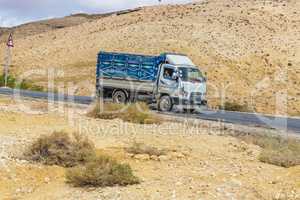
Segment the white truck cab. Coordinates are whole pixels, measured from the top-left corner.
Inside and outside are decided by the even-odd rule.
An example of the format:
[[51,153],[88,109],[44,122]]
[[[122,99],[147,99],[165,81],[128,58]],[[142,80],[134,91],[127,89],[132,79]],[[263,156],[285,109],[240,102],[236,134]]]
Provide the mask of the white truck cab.
[[177,107],[186,111],[192,111],[206,105],[206,79],[200,70],[187,56],[178,54],[166,54],[166,63],[161,65],[161,71],[158,86],[158,93],[162,95],[166,94],[169,98],[167,97],[163,98],[163,101],[159,101],[159,106],[160,110],[165,111],[171,110],[173,105],[176,105]]

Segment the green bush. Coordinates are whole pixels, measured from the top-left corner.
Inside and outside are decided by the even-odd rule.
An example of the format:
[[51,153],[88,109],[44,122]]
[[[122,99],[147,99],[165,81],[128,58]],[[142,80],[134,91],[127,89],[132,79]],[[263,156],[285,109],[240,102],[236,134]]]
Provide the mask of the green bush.
[[224,105],[220,105],[219,108],[219,109],[223,110],[232,111],[244,112],[248,112],[249,110],[247,105],[241,105],[237,103],[231,102],[225,102]]
[[96,118],[105,119],[114,119],[118,118],[123,120],[123,121],[140,124],[160,124],[163,120],[151,112],[148,106],[144,103],[135,103],[126,105],[110,103],[104,103],[102,109],[101,108],[100,103],[96,103],[96,104],[92,111],[88,113],[88,116]]
[[66,175],[67,183],[69,183],[76,187],[83,187],[88,186],[101,187],[118,185],[121,186],[136,184],[140,182],[138,178],[134,176],[131,167],[127,164],[121,164],[114,160],[108,157],[104,156],[98,156],[98,157],[90,161],[84,165],[73,168],[68,169]]
[[27,81],[26,80],[22,81],[19,85],[18,84],[16,88],[17,88],[25,90],[40,91],[44,91],[44,88],[42,86],[34,85],[31,81]]
[[[10,74],[7,78],[7,87],[21,89],[25,90],[40,91],[44,91],[44,88],[41,86],[36,85],[31,82],[33,81],[23,80],[18,83],[16,79],[12,76]],[[1,75],[0,78],[0,87],[6,86],[5,85],[5,75]]]
[[28,150],[26,151],[25,156],[30,160],[43,163],[49,165],[57,165],[65,167],[72,167],[77,165],[82,164],[95,157],[95,150],[94,146],[88,139],[77,134],[70,134],[63,132],[55,132],[50,135],[46,135],[42,136],[30,146]]
[[[8,76],[7,79],[7,87],[14,88],[16,87],[16,79],[14,77],[10,76]],[[1,75],[0,78],[0,87],[6,86],[5,85],[5,75]]]

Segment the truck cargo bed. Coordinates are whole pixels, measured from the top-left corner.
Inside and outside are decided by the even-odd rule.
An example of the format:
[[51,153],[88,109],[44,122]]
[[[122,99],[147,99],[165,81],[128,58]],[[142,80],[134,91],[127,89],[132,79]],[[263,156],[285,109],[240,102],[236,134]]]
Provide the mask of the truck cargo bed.
[[127,80],[140,81],[149,81],[153,82],[156,80],[159,66],[162,61],[163,63],[164,57],[160,56],[152,56],[142,55],[130,54],[120,53],[100,52],[98,56],[97,69],[97,78],[123,79]]

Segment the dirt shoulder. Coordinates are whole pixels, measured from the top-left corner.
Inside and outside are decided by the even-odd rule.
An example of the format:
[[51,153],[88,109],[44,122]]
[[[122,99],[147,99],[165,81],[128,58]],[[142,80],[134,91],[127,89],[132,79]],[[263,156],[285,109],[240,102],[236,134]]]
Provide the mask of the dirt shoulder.
[[[300,166],[287,169],[259,162],[258,157],[261,150],[258,146],[247,144],[225,134],[221,136],[212,134],[208,122],[202,121],[201,129],[195,131],[193,127],[188,128],[179,123],[166,122],[161,125],[139,125],[124,123],[120,120],[98,120],[85,117],[81,108],[66,108],[67,112],[47,112],[44,102],[25,102],[24,104],[42,112],[33,114],[25,113],[16,107],[12,100],[0,98],[0,150],[1,156],[0,177],[0,199],[126,199],[300,199]],[[65,169],[55,166],[46,166],[25,161],[21,156],[25,148],[35,139],[44,134],[50,134],[54,131],[61,130],[71,132],[76,131],[86,135],[96,144],[97,149],[131,165],[136,175],[142,179],[142,184],[123,187],[91,188],[80,189],[66,185],[64,175]],[[133,158],[124,151],[124,147],[128,147],[133,141],[141,142],[153,146],[182,154],[183,156],[170,156],[164,160],[159,161]],[[78,114],[70,120],[70,111]],[[223,130],[224,134],[229,130]]]

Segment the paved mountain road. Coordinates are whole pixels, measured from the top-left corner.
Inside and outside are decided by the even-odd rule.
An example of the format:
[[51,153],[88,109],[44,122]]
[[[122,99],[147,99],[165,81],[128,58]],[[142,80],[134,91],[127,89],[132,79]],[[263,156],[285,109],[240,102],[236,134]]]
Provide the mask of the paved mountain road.
[[[278,117],[260,114],[252,113],[247,113],[235,112],[219,110],[205,110],[201,114],[197,114],[171,113],[160,113],[162,114],[175,116],[182,117],[194,118],[199,119],[220,121],[230,123],[236,124],[256,126],[260,126],[272,128],[276,128],[284,130],[292,131],[300,134],[300,118],[292,118]],[[80,104],[91,104],[94,99],[93,97],[83,96],[71,96],[60,94],[22,90],[15,90],[8,88],[0,88],[0,94],[5,95],[18,97],[22,97],[42,99],[48,99],[51,101],[72,102]]]

